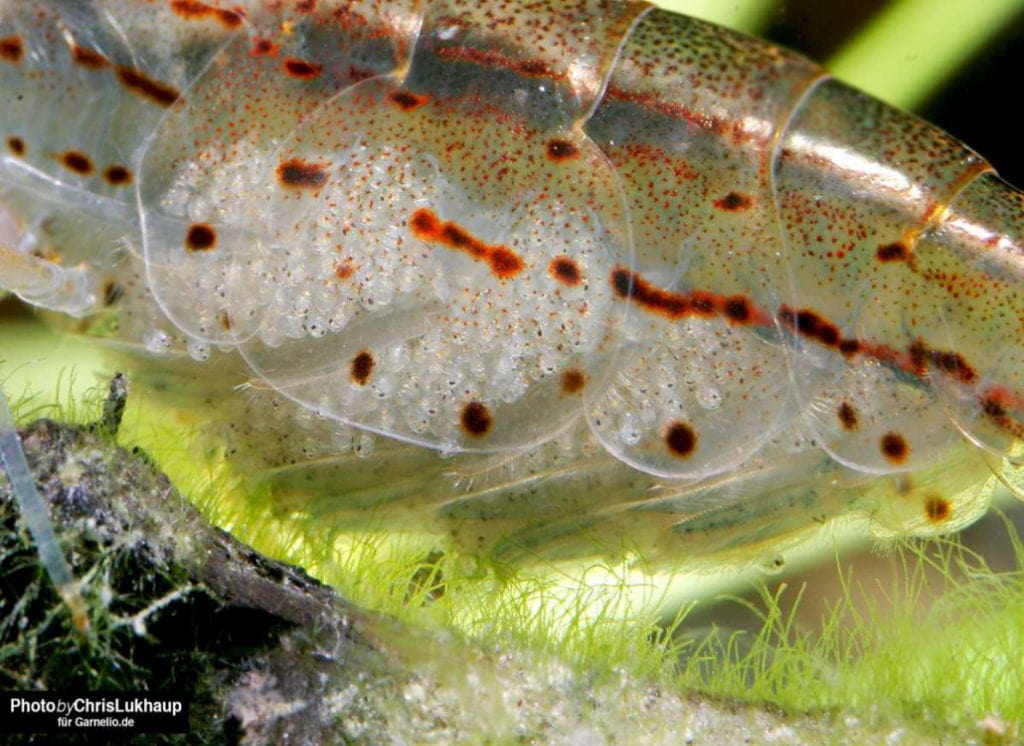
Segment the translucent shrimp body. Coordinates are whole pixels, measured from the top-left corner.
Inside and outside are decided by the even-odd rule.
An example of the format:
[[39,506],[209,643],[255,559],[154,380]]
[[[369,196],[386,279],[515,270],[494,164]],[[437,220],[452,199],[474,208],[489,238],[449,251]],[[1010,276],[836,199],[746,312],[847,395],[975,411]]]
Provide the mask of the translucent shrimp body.
[[[649,559],[676,559],[765,542],[839,515],[868,515],[877,534],[936,533],[963,526],[983,512],[1002,461],[1018,455],[1024,414],[1023,197],[974,152],[941,131],[833,80],[800,55],[637,2],[231,2],[96,0],[0,4],[0,129],[1,285],[38,305],[95,319],[92,332],[139,348],[147,375],[203,397],[236,456],[281,500],[355,526],[368,516],[387,525],[433,526],[467,548],[509,559],[629,550]],[[244,398],[231,389],[244,382],[260,393]]]

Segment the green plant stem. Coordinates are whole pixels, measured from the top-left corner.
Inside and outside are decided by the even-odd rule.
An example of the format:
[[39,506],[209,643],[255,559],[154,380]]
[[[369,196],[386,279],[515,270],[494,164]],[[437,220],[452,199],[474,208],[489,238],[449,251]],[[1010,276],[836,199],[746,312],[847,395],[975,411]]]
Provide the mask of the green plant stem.
[[1023,0],[977,0],[969,4],[960,0],[903,0],[891,3],[827,63],[826,67],[838,77],[894,105],[909,109],[918,107],[1018,14],[1024,12]]

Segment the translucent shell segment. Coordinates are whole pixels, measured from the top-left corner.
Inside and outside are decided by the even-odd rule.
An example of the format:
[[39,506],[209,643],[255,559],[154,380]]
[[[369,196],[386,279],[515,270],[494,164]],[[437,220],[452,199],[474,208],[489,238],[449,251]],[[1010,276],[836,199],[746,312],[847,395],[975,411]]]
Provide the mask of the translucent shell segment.
[[[164,309],[188,335],[237,346],[261,382],[318,414],[415,443],[453,451],[509,449],[544,441],[579,415],[582,390],[601,386],[618,343],[613,334],[628,305],[614,300],[607,278],[615,262],[631,265],[630,223],[614,171],[597,148],[568,121],[527,118],[501,108],[494,92],[475,85],[476,60],[448,62],[466,74],[438,76],[438,51],[419,43],[406,70],[340,85],[338,94],[325,94],[323,81],[287,75],[263,56],[251,56],[251,39],[237,35],[155,132],[143,165],[160,179],[142,179],[139,189],[148,210],[143,222],[148,272]],[[257,100],[266,117],[216,104],[227,87],[243,85],[265,89]]]
[[426,55],[416,61],[432,76],[431,64],[449,68],[463,76],[483,73],[478,92],[492,98],[498,93],[507,94],[501,104],[511,111],[567,126],[586,117],[602,95],[609,75],[618,60],[621,42],[630,36],[631,27],[653,8],[646,2],[617,2],[610,0],[544,0],[534,3],[469,3],[441,0],[429,3],[417,51]]
[[[948,135],[911,116],[896,111],[834,80],[817,86],[792,119],[781,142],[773,173],[787,263],[797,289],[795,304],[780,318],[798,352],[792,357],[795,392],[822,447],[847,466],[875,473],[921,468],[921,459],[937,459],[957,436],[943,401],[932,388],[946,378],[968,375],[967,367],[958,363],[959,346],[946,330],[945,311],[971,302],[939,288],[946,283],[937,275],[919,271],[929,234],[958,191],[990,168],[981,158]],[[850,428],[836,416],[847,405],[858,413],[859,428]],[[948,261],[949,249],[942,247],[943,262]]]
[[[791,113],[822,72],[801,57],[771,47],[742,44],[738,38],[715,34],[704,24],[655,11],[641,19],[626,42],[603,99],[586,128],[615,166],[625,187],[633,220],[637,274],[609,279],[620,284],[616,297],[629,304],[623,337],[628,341],[621,371],[607,392],[587,392],[587,414],[594,432],[605,447],[633,466],[666,477],[696,480],[739,466],[794,416],[785,349],[778,342],[774,309],[792,297],[777,213],[771,167],[776,144]],[[668,84],[668,79],[695,81],[693,85]]]
[[[155,4],[142,24],[137,4],[123,0],[109,0],[100,5],[91,3],[43,2],[4,4],[0,10],[0,37],[15,40],[22,52],[16,59],[0,60],[0,89],[6,92],[2,115],[6,148],[0,155],[0,174],[5,188],[15,191],[3,201],[14,205],[42,252],[69,267],[86,260],[99,267],[110,264],[109,244],[134,230],[137,223],[134,188],[141,145],[193,74],[190,63],[201,64],[203,55],[218,43],[198,28],[190,39],[194,57],[166,65],[168,47],[180,48],[174,16],[166,4]],[[19,199],[29,193],[33,199]]]
[[[223,201],[244,205],[250,196],[279,189],[287,200],[288,164],[271,156],[283,140],[336,93],[364,79],[387,74],[405,65],[419,24],[408,22],[410,8],[369,3],[348,6],[341,15],[327,6],[304,13],[297,6],[288,26],[261,3],[252,3],[240,25],[220,29],[222,41],[212,64],[200,70],[185,94],[148,137],[138,188],[147,274],[154,296],[177,327],[196,340],[226,344],[249,337],[258,328],[272,292],[258,273],[262,255],[271,249],[261,220],[219,220],[216,213],[230,209]],[[200,234],[206,238],[198,243],[189,239]]]
[[1024,435],[1024,353],[1019,342],[1024,334],[1024,292],[1019,281],[1020,257],[1024,255],[1024,194],[1011,188],[994,174],[985,174],[959,192],[918,246],[913,265],[904,269],[927,286],[927,297],[940,310],[927,322],[934,336],[946,349],[957,351],[953,360],[931,355],[925,362],[935,371],[934,380],[957,427],[973,442],[999,455],[1011,455]]

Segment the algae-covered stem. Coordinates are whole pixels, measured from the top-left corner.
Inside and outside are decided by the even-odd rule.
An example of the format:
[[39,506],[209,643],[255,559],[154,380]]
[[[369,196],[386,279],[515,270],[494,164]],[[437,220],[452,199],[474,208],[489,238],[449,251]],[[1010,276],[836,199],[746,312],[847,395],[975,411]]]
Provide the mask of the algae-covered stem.
[[61,550],[45,505],[36,487],[35,481],[28,465],[6,398],[0,388],[0,456],[21,514],[27,524],[36,546],[42,564],[71,613],[75,627],[82,632],[89,630],[89,622],[85,604],[69,565]]

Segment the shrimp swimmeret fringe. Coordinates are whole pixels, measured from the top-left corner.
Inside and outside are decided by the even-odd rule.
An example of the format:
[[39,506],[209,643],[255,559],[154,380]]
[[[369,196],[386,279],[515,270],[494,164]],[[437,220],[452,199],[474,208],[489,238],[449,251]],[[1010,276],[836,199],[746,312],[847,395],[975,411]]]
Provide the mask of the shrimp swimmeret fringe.
[[36,306],[83,319],[77,326],[134,361],[133,376],[194,403],[239,469],[281,504],[347,527],[428,528],[462,550],[508,562],[630,552],[647,562],[718,562],[730,553],[747,561],[799,532],[841,516],[862,518],[877,536],[933,534],[961,528],[983,513],[996,480],[1014,472],[1024,435],[1024,197],[974,152],[936,128],[836,81],[797,54],[699,21],[635,3],[585,1],[517,6],[494,2],[157,2],[0,2],[0,285]]

